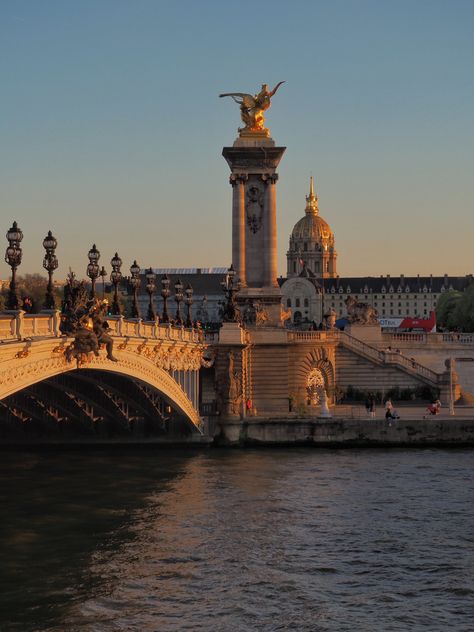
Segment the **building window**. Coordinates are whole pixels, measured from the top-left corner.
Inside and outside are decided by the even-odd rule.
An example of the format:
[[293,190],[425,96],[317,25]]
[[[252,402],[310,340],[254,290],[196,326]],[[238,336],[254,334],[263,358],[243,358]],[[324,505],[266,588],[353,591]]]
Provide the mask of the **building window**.
[[304,301],[304,307],[307,308],[309,307],[309,302],[308,298],[305,298]]
[[297,298],[295,300],[295,305],[298,309],[300,306],[300,300],[301,299]]
[[393,309],[390,309],[390,314],[393,315]]
[[289,309],[292,305],[291,298],[288,298],[287,301],[287,306]]
[[296,273],[296,261],[294,261],[293,264],[293,272]]
[[307,242],[304,242],[303,249],[306,253],[307,250]]
[[398,309],[398,314],[401,315],[402,311],[401,309]]

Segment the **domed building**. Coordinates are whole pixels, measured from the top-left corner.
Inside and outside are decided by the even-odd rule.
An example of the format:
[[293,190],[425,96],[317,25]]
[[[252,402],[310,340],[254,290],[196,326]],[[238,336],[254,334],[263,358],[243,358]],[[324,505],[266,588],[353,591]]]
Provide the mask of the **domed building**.
[[323,320],[323,304],[322,295],[324,291],[324,279],[332,279],[337,277],[337,256],[334,235],[328,223],[319,215],[318,198],[314,191],[313,177],[311,177],[309,194],[306,198],[305,215],[295,225],[290,237],[287,255],[287,279],[282,283],[283,304],[286,310],[291,310],[291,321],[297,324],[306,322],[318,324]]
[[289,242],[289,249],[287,253],[287,278],[299,276],[306,267],[305,275],[312,273],[316,278],[333,278],[337,276],[336,268],[337,256],[335,249],[334,235],[328,223],[319,215],[318,204],[318,198],[314,191],[313,177],[310,178],[310,193],[306,198],[305,216],[296,223],[291,234]]

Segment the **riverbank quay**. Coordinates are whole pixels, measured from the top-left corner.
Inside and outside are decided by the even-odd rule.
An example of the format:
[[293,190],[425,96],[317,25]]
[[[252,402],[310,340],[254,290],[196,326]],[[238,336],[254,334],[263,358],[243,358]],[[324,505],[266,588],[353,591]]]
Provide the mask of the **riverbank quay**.
[[386,421],[382,412],[374,419],[367,418],[366,412],[358,407],[334,407],[329,418],[290,415],[286,417],[251,417],[244,419],[223,419],[217,423],[215,439],[213,445],[241,447],[250,446],[277,446],[310,445],[316,447],[334,447],[338,448],[351,447],[474,447],[474,407],[457,407],[454,416],[450,416],[448,412],[435,416],[423,418],[426,412],[424,407],[399,407],[400,420]]

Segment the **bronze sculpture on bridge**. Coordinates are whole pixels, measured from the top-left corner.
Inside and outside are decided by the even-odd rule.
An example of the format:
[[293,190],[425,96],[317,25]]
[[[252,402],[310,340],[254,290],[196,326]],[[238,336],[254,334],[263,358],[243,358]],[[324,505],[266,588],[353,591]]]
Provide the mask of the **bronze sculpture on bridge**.
[[68,277],[64,290],[64,298],[61,319],[60,331],[66,335],[74,337],[74,341],[66,348],[65,356],[69,363],[74,357],[79,365],[82,359],[91,353],[98,356],[101,344],[105,344],[108,359],[115,362],[117,361],[113,354],[113,340],[108,332],[110,328],[106,319],[108,301],[101,301],[95,298],[89,298],[87,290],[83,281],[79,282],[75,279],[75,275],[71,272]]

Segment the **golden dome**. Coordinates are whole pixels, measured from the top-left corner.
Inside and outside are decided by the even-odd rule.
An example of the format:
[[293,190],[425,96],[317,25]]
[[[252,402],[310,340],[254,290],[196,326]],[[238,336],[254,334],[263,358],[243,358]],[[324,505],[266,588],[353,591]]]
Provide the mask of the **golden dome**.
[[314,192],[313,179],[311,176],[310,185],[310,192],[306,199],[306,203],[305,216],[296,223],[293,229],[291,236],[291,240],[303,240],[314,243],[330,245],[334,244],[334,236],[328,224],[323,218],[319,216],[318,205],[318,199]]

